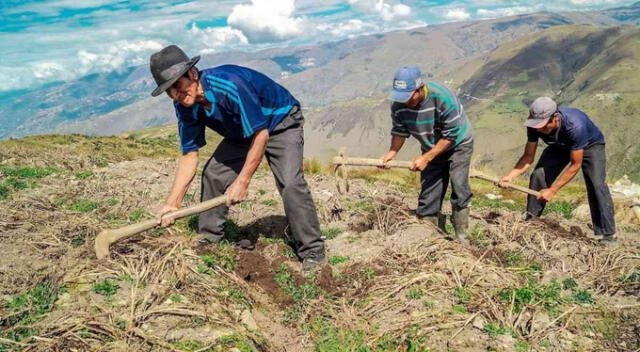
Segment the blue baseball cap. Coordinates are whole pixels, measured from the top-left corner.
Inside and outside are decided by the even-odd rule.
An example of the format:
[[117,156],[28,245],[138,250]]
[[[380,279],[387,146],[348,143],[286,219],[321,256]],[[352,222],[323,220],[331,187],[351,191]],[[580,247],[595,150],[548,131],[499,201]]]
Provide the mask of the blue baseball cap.
[[389,99],[396,102],[405,103],[410,99],[414,91],[418,89],[423,83],[421,71],[417,66],[406,66],[399,69],[394,76],[392,93],[390,94]]

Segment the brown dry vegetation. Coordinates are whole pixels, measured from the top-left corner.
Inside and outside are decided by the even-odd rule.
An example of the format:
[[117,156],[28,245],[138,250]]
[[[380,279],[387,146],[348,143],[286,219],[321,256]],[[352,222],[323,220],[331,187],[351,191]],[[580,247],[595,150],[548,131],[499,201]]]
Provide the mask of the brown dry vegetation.
[[[499,191],[485,183],[474,183],[471,246],[463,246],[412,215],[418,184],[416,176],[404,172],[354,171],[350,194],[340,195],[326,167],[308,160],[307,174],[327,242],[329,264],[314,279],[302,280],[297,259],[287,244],[287,226],[280,199],[267,169],[261,167],[252,183],[250,200],[233,208],[227,230],[230,242],[194,250],[194,218],[182,220],[172,228],[151,231],[114,246],[111,261],[96,262],[93,251],[93,239],[100,229],[116,227],[148,218],[164,197],[175,167],[175,137],[161,135],[99,138],[50,136],[0,142],[0,236],[0,350],[52,351],[432,351],[637,351],[640,347],[640,249],[637,224],[621,224],[619,248],[603,248],[593,240],[587,223],[567,218],[582,195],[578,186],[568,189],[542,221],[522,222],[519,217],[523,197],[508,191],[501,200],[488,200],[484,194]],[[258,242],[255,251],[238,250],[231,242],[244,237]],[[195,184],[187,202],[196,201],[199,184]]]

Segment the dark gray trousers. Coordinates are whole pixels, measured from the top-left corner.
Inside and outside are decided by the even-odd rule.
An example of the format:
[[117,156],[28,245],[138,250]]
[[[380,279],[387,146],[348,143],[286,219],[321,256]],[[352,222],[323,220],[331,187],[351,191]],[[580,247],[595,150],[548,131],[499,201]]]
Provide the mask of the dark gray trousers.
[[472,196],[469,184],[469,171],[473,147],[473,142],[459,146],[436,157],[421,173],[421,190],[416,211],[417,217],[433,216],[437,215],[441,210],[446,191],[450,179],[452,188],[451,203],[453,211],[458,211],[468,207]]
[[[312,252],[324,252],[324,242],[320,236],[320,229],[315,205],[303,173],[303,148],[304,142],[303,127],[304,121],[303,114],[299,111],[286,117],[282,121],[270,135],[266,148],[265,155],[276,181],[277,188],[283,200],[285,213],[297,248],[297,253],[302,259]],[[201,200],[207,200],[224,194],[226,190],[234,181],[243,167],[251,142],[241,142],[224,139],[217,148],[203,169]],[[209,240],[218,241],[224,236],[223,228],[228,212],[227,206],[221,206],[200,214],[199,222],[199,233]]]
[[[606,180],[606,157],[604,144],[597,144],[585,148],[582,166],[582,170],[586,186],[594,233],[598,235],[611,235],[616,234],[613,203]],[[550,187],[570,161],[570,148],[559,146],[548,146],[543,152],[530,178],[530,189],[539,190]],[[545,203],[532,196],[528,196],[527,203],[527,212],[533,216],[540,217],[545,207]]]

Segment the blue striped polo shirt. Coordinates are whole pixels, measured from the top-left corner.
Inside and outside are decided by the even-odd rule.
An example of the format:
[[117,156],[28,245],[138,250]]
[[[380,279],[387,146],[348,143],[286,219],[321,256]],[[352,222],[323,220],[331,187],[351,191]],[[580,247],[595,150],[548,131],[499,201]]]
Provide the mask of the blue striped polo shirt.
[[195,104],[191,107],[185,107],[178,103],[174,102],[178,122],[181,150],[183,154],[200,149],[206,144],[205,137],[205,128],[209,127],[224,137],[233,140],[248,140],[258,131],[266,128],[270,133],[285,118],[294,106],[300,107],[299,101],[294,98],[289,91],[265,75],[249,68],[233,65],[224,65],[200,71],[200,80],[206,98],[211,104],[211,111],[200,104]]
[[453,143],[449,148],[450,150],[458,146],[473,142],[472,127],[467,117],[463,107],[456,95],[443,85],[435,82],[427,82],[427,97],[414,108],[409,108],[406,104],[394,102],[391,107],[391,117],[394,124],[390,134],[405,137],[413,136],[419,141],[423,150],[429,150],[442,138],[450,139]]

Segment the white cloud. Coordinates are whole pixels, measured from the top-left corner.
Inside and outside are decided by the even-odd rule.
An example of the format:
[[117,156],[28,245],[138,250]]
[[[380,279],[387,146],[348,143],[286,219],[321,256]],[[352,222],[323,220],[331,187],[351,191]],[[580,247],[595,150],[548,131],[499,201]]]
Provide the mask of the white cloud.
[[533,7],[521,6],[512,7],[495,9],[477,9],[477,15],[481,18],[495,18],[513,16],[520,14],[527,13],[531,13],[537,11],[537,9]]
[[228,24],[233,28],[240,30],[250,42],[275,42],[287,40],[304,34],[304,20],[300,17],[293,17],[295,10],[295,5],[294,0],[251,0],[251,4],[246,4],[236,5],[227,19]]
[[601,5],[614,4],[620,2],[616,0],[570,0],[570,3],[576,5]]
[[199,53],[204,54],[214,53],[221,48],[240,45],[248,45],[248,40],[242,31],[229,27],[217,27],[200,29],[196,25],[192,25],[189,34],[192,36],[188,39],[195,39]]
[[84,50],[78,51],[77,55],[80,66],[74,70],[70,68],[70,71],[75,71],[80,74],[84,74],[97,71],[102,72],[117,71],[127,66],[140,65],[147,62],[150,54],[163,48],[165,44],[158,41],[152,40],[146,40],[132,41],[122,40],[102,47],[100,51],[96,52],[91,52]]
[[445,18],[449,20],[460,21],[469,19],[471,15],[465,9],[461,8],[457,8],[449,10],[448,10],[444,17]]
[[411,13],[411,7],[394,1],[390,2],[383,0],[349,0],[349,3],[355,8],[365,12],[378,14],[383,20],[388,22],[391,21],[410,17]]
[[64,67],[57,63],[53,62],[40,62],[42,63],[37,63],[32,66],[33,74],[35,78],[42,79],[47,79],[59,76],[61,72],[64,72]]
[[[2,14],[9,20],[0,23],[1,38],[0,43],[0,91],[33,87],[57,80],[72,80],[89,73],[119,70],[130,65],[147,64],[151,53],[168,44],[178,44],[190,55],[237,50],[253,51],[276,46],[304,45],[426,25],[424,19],[435,22],[502,17],[543,10],[555,12],[629,5],[638,0],[457,0],[438,6],[435,1],[411,0],[139,0],[132,1],[114,0],[15,0],[0,4]],[[228,25],[221,24],[226,17]]]
[[361,20],[353,19],[348,21],[339,23],[322,23],[317,26],[317,30],[322,33],[328,33],[334,36],[339,37],[346,36],[357,33],[361,33],[368,29],[378,28],[370,24],[368,24]]

